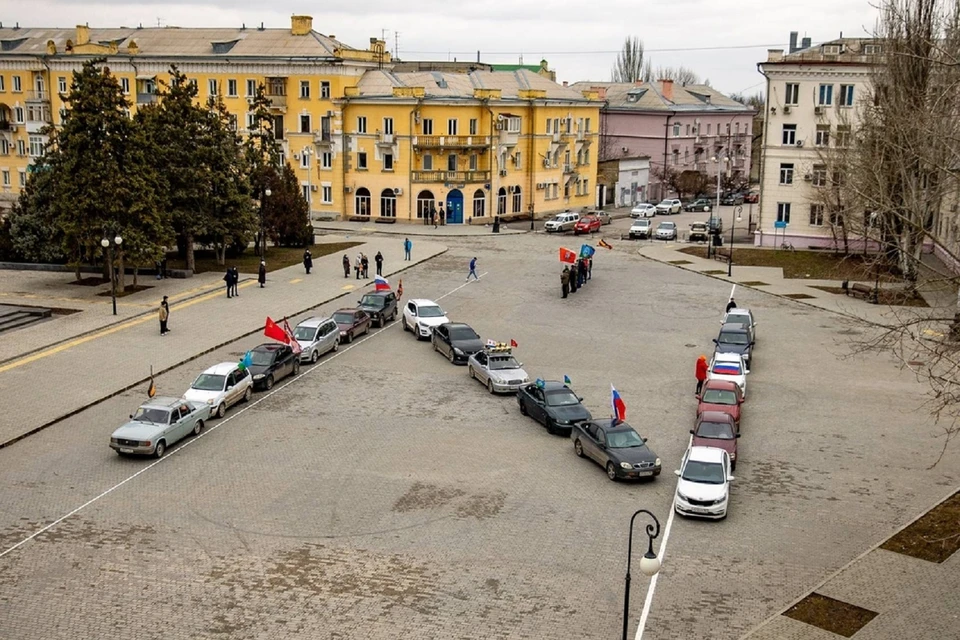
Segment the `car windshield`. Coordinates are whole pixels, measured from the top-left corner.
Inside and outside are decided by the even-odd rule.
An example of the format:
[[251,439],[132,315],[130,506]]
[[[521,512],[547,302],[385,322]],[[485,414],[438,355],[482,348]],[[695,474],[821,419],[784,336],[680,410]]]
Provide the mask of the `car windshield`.
[[517,360],[511,356],[505,357],[489,358],[489,369],[493,370],[518,369],[520,366]]
[[252,365],[261,366],[268,366],[273,362],[274,356],[274,351],[257,351],[255,350],[251,352],[251,361]]
[[198,377],[192,386],[193,389],[204,391],[222,391],[224,388],[225,376],[221,375],[208,374],[204,373]]
[[721,332],[719,336],[718,341],[721,343],[737,345],[747,345],[749,342],[747,334],[736,332]]
[[710,463],[690,460],[685,466],[681,477],[685,480],[692,482],[708,484],[723,484],[725,479],[722,465],[718,463]]
[[354,318],[354,314],[351,312],[338,312],[333,314],[333,319],[336,323],[341,324],[345,324],[349,325],[353,324]]
[[699,437],[716,439],[731,440],[735,438],[734,432],[729,423],[704,422],[699,425],[696,434]]
[[644,446],[643,439],[633,430],[629,431],[607,433],[607,443],[609,448],[627,448]]
[[561,389],[559,390],[546,392],[545,397],[545,401],[548,406],[571,406],[579,404],[579,399],[573,392],[568,389]]
[[660,223],[657,228],[664,229],[673,229],[674,227],[674,223],[670,223],[666,222],[664,223]]
[[702,401],[705,403],[723,405],[728,405],[732,406],[737,404],[737,399],[735,391],[715,389],[707,389],[702,396]]
[[712,370],[712,372],[718,375],[726,375],[737,376],[742,374],[741,365],[737,362],[723,361],[719,361],[714,363]]
[[671,206],[672,205],[672,201],[668,200],[661,201],[661,205]]
[[168,424],[170,414],[168,410],[156,408],[151,408],[139,407],[134,416],[134,420],[142,422],[148,422],[158,424]]
[[427,305],[418,307],[418,315],[421,317],[431,318],[432,317],[442,317],[445,315],[443,311],[439,306],[435,305]]
[[479,339],[479,337],[470,327],[459,327],[450,329],[450,338],[453,340],[470,340]]
[[643,219],[636,221],[633,226],[638,227],[646,227],[650,225],[650,221],[646,219]]
[[299,326],[294,329],[294,338],[300,341],[309,342],[313,340],[318,328],[314,327]]
[[374,295],[364,295],[361,300],[361,305],[370,307],[375,308],[379,308],[383,306],[384,302],[383,297]]

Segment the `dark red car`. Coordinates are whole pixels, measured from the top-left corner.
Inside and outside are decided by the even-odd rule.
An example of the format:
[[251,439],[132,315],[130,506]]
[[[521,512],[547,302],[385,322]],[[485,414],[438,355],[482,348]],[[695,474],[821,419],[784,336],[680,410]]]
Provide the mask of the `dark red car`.
[[744,400],[740,387],[734,381],[713,379],[705,382],[701,393],[698,397],[699,402],[697,412],[698,417],[706,412],[719,412],[726,413],[733,418],[738,433],[741,419],[741,406]]
[[355,337],[368,333],[372,323],[370,316],[363,310],[352,308],[338,309],[333,315],[333,319],[338,325],[340,332],[340,341],[348,343],[352,342]]
[[752,190],[744,193],[744,202],[753,204],[758,203],[759,199],[759,192],[755,190]]
[[705,411],[698,415],[695,427],[689,432],[693,435],[692,446],[708,446],[723,449],[730,455],[731,467],[735,468],[737,461],[737,440],[740,436],[738,426],[729,413],[717,411]]
[[600,231],[602,224],[600,218],[594,215],[586,215],[578,220],[574,227],[574,235],[578,235],[582,233],[591,233]]

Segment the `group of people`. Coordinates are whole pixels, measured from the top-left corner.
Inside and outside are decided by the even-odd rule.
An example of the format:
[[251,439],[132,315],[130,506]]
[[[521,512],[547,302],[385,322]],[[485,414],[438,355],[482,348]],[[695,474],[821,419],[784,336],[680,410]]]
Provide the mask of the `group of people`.
[[562,298],[567,298],[569,293],[574,293],[592,278],[592,257],[581,257],[571,265],[565,266],[561,274],[561,278]]
[[[354,270],[356,279],[369,279],[369,259],[364,253],[359,252],[354,262]],[[384,259],[382,254],[379,250],[374,257],[376,269],[376,275],[381,276],[382,274],[383,263]],[[349,278],[350,268],[350,259],[345,253],[342,259],[342,264],[345,278]]]
[[424,225],[432,224],[436,230],[438,223],[441,227],[446,224],[446,214],[443,208],[443,203],[440,203],[439,207],[439,211],[431,204],[429,211],[424,217]]
[[[222,280],[225,282],[227,291],[227,298],[239,297],[238,285],[240,277],[239,271],[237,267],[228,267]],[[264,260],[261,260],[258,269],[258,282],[261,288],[265,288],[266,278],[266,265]],[[308,263],[309,251],[307,251],[304,260],[305,265]],[[312,258],[309,263],[312,267]],[[308,267],[307,273],[310,272]]]

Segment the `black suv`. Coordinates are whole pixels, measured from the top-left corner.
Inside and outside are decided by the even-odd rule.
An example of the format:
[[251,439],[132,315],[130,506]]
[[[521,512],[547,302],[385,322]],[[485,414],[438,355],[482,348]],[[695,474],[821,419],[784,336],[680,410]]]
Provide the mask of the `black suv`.
[[727,323],[722,325],[718,338],[714,339],[716,347],[716,352],[723,353],[731,353],[738,354],[742,356],[748,372],[752,367],[753,360],[752,355],[754,340],[752,335],[748,327],[741,324]]
[[721,199],[721,205],[742,205],[744,202],[744,194],[740,192],[731,192],[724,195]]
[[396,319],[398,311],[398,301],[396,295],[393,291],[375,291],[364,294],[362,298],[358,303],[360,309],[367,313],[378,327],[383,327],[387,321],[391,321]]

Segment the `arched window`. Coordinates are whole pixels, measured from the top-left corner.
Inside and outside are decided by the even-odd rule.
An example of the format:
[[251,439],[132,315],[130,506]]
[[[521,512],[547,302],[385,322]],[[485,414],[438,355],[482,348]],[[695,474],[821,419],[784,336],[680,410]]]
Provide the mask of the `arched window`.
[[477,189],[474,194],[473,199],[473,217],[478,218],[485,217],[485,192],[481,189]]
[[423,219],[424,218],[429,218],[429,214],[431,206],[435,206],[435,198],[431,191],[425,190],[419,193],[417,197],[417,218]]
[[383,189],[380,198],[380,217],[395,218],[396,216],[396,197],[393,189]]
[[512,210],[515,214],[521,212],[522,208],[522,203],[521,190],[520,185],[513,187],[512,204]]
[[356,190],[354,199],[355,203],[355,215],[362,216],[367,216],[371,215],[370,210],[370,204],[371,196],[368,189],[362,187]]
[[498,190],[497,201],[497,215],[502,215],[506,214],[507,208],[507,195],[506,188],[502,187]]

